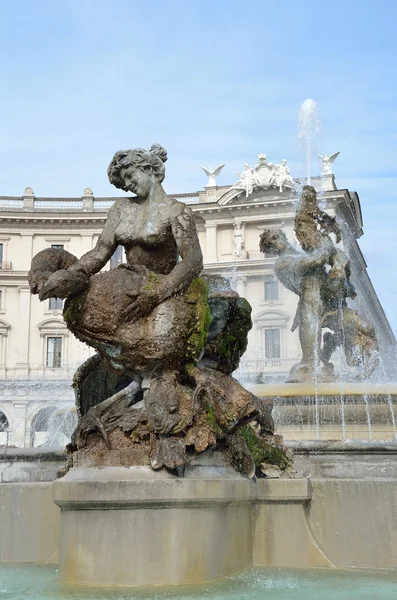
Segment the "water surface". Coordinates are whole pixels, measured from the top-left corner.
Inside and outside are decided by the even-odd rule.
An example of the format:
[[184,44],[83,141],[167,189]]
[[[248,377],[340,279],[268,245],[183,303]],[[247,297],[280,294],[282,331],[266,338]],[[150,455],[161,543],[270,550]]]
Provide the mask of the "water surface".
[[282,600],[397,600],[397,571],[327,570],[255,569],[216,582],[179,587],[158,587],[149,589],[119,588],[96,588],[64,585],[57,582],[57,570],[56,566],[38,565],[20,566],[0,565],[0,600],[98,600],[102,599],[113,600]]

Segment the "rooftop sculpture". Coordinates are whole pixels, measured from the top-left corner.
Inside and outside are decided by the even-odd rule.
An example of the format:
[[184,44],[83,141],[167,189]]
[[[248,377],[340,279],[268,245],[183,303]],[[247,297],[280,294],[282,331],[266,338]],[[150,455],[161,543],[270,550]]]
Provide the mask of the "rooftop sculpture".
[[217,183],[216,182],[216,177],[218,176],[225,165],[226,164],[223,164],[214,169],[212,167],[208,168],[208,169],[202,166],[201,167],[208,177],[208,181],[206,187],[216,187]]
[[[255,397],[230,376],[237,366],[247,344],[247,335],[251,325],[251,308],[247,301],[231,289],[227,281],[217,276],[199,276],[202,269],[202,255],[191,210],[185,205],[167,196],[161,185],[165,175],[166,150],[155,144],[149,151],[138,149],[117,152],[108,167],[109,179],[115,186],[136,195],[118,199],[109,211],[107,221],[95,247],[79,259],[64,250],[51,248],[42,251],[33,258],[29,279],[31,291],[42,300],[53,297],[66,298],[63,315],[67,325],[77,338],[94,348],[98,352],[79,368],[73,380],[80,419],[69,446],[73,465],[97,466],[150,464],[153,469],[168,468],[183,476],[185,467],[195,456],[209,448],[216,448],[226,460],[247,476],[260,475],[264,463],[273,462],[284,468],[290,463],[274,431],[270,402]],[[127,263],[107,272],[100,272],[120,244],[125,248]]]
[[338,157],[340,153],[339,151],[330,155],[326,154],[324,156],[320,155],[318,155],[318,156],[322,162],[322,174],[325,175],[331,175],[333,174],[332,170],[332,166],[337,157]]
[[254,189],[268,189],[272,187],[278,188],[279,192],[283,192],[285,188],[290,190],[293,186],[293,181],[285,158],[280,164],[267,163],[267,154],[258,154],[259,163],[252,169],[246,163],[242,172],[238,173],[239,179],[232,187],[236,189],[240,189],[245,191],[247,197],[252,193]]
[[[353,299],[357,296],[354,287],[350,280],[350,263],[345,253],[336,247],[329,234],[334,234],[337,244],[341,239],[341,230],[335,219],[320,209],[317,203],[316,193],[313,187],[305,185],[295,219],[295,233],[304,253],[298,251],[288,241],[283,231],[279,229],[268,229],[263,232],[260,239],[260,250],[277,256],[274,267],[275,274],[285,287],[300,297],[292,329],[298,329],[300,343],[302,351],[302,360],[292,367],[287,382],[331,381],[335,379],[334,367],[330,360],[332,353],[339,347],[343,348],[348,366],[362,366],[361,378],[368,379],[379,364],[378,344],[373,326],[347,305],[347,298]],[[329,330],[322,336],[322,331],[325,327]],[[323,364],[321,373],[319,366]]]

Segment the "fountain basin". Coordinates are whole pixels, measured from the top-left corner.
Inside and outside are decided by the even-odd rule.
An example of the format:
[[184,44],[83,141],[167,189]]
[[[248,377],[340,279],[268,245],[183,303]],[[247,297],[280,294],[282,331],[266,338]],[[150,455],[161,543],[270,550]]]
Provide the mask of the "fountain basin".
[[339,382],[337,383],[306,383],[262,384],[251,387],[250,391],[260,397],[271,397],[274,401],[273,415],[277,430],[286,440],[343,440],[370,440],[389,441],[397,439],[395,412],[397,415],[397,383],[382,383],[359,382],[349,383]]
[[[84,528],[96,512],[108,513],[119,522],[117,530],[110,533],[116,553],[120,543],[126,553],[123,560],[139,554],[139,548],[148,548],[152,526],[159,545],[146,558],[151,562],[170,549],[174,549],[178,568],[192,563],[192,556],[204,563],[210,578],[240,564],[237,570],[255,565],[282,568],[298,567],[303,569],[326,563],[329,567],[371,569],[397,569],[397,445],[393,443],[376,443],[305,442],[290,444],[301,479],[264,480],[250,481],[223,471],[222,478],[219,469],[187,473],[187,479],[169,478],[153,480],[153,471],[146,470],[144,479],[129,481],[126,472],[95,484],[96,473],[71,480],[63,493],[62,517],[71,508],[70,522],[82,522]],[[63,545],[61,533],[61,510],[53,501],[53,488],[62,485],[65,479],[54,482],[24,482],[4,483],[0,485],[0,563],[59,563],[59,547]],[[94,553],[105,565],[108,558],[105,529],[92,534],[99,540]],[[84,498],[94,500],[91,510],[80,503],[75,484],[91,485],[91,495]],[[150,524],[145,530],[133,528],[128,523],[128,513],[134,513],[133,520],[146,515],[142,522]],[[124,500],[120,505],[113,493],[113,487],[124,490]],[[157,504],[151,502],[149,492],[160,492],[159,486],[164,490]],[[239,549],[241,543],[237,519],[242,519],[243,553]],[[92,493],[99,486],[107,495],[108,503],[102,503],[105,496]],[[35,455],[31,463],[37,467],[36,481],[42,475]],[[205,556],[214,557],[211,545],[217,549],[213,567]],[[12,469],[18,474],[18,461],[14,455]],[[182,539],[186,551],[182,554],[177,545]],[[167,524],[171,522],[176,531],[171,536]],[[150,569],[162,569],[157,561]],[[146,489],[147,509],[145,503],[142,489]],[[99,514],[100,524],[107,516]],[[139,546],[140,535],[145,545]],[[230,527],[230,535],[223,530]],[[106,469],[101,469],[103,479]],[[161,518],[154,517],[157,511]]]

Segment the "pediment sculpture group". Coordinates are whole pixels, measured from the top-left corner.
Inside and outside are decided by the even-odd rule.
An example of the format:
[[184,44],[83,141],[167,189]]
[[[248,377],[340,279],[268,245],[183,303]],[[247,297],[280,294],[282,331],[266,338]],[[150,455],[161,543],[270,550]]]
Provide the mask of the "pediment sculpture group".
[[267,154],[258,154],[259,163],[254,168],[250,168],[246,163],[242,172],[237,174],[239,175],[239,180],[233,184],[233,188],[245,191],[246,198],[252,193],[254,189],[268,189],[272,187],[277,188],[281,193],[286,189],[292,189],[293,185],[293,180],[290,174],[286,159],[283,159],[280,164],[276,164],[267,162]]

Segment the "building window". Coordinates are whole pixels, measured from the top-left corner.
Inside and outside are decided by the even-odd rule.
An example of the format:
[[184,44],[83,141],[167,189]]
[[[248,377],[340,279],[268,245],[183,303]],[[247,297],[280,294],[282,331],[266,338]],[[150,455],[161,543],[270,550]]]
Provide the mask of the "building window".
[[118,267],[123,261],[123,248],[122,246],[118,246],[116,250],[112,256],[110,260],[110,269],[113,269]]
[[9,423],[7,418],[5,414],[1,411],[0,412],[0,433],[5,432],[7,431],[9,427]]
[[33,447],[43,445],[47,443],[48,436],[48,432],[50,428],[50,420],[52,415],[56,409],[53,407],[49,407],[40,410],[35,416],[32,421],[31,426],[31,440],[30,444],[32,448]]
[[46,362],[46,366],[52,368],[60,368],[62,365],[62,337],[47,337],[47,345]]
[[3,244],[0,244],[0,269],[2,269],[3,257]]
[[267,276],[269,277],[265,277],[264,286],[264,297],[265,301],[275,301],[279,300],[279,296],[278,281],[275,277],[271,276]]
[[7,418],[5,414],[1,411],[0,412],[0,447],[3,447],[8,445],[8,435],[9,423]]
[[64,245],[62,244],[51,244],[51,248],[58,249],[62,249],[62,250],[64,249]]
[[280,328],[270,328],[265,330],[265,354],[266,358],[271,359],[276,359],[280,358],[281,354],[280,339]]
[[[49,310],[62,310],[63,308],[63,299],[59,298],[50,298],[49,301]],[[0,303],[0,307],[1,309],[1,305]]]

